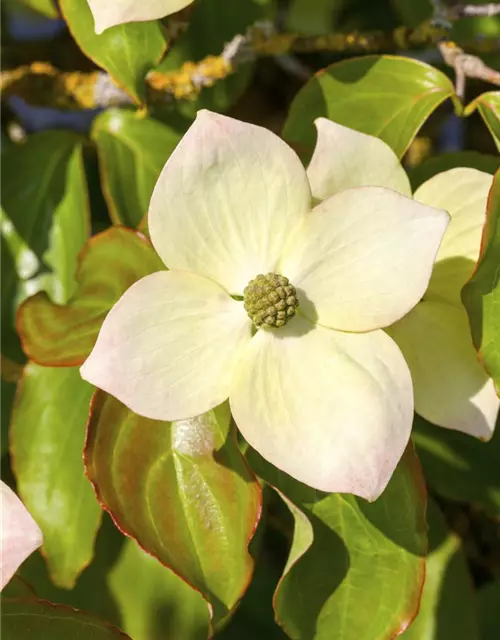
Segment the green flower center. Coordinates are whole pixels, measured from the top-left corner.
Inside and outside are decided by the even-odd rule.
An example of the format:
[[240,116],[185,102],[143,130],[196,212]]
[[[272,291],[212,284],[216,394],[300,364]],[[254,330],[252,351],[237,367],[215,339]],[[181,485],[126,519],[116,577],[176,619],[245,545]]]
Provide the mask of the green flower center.
[[244,306],[251,320],[259,328],[278,328],[284,326],[295,314],[299,304],[295,288],[286,277],[272,273],[264,275],[260,274],[248,284],[244,291]]

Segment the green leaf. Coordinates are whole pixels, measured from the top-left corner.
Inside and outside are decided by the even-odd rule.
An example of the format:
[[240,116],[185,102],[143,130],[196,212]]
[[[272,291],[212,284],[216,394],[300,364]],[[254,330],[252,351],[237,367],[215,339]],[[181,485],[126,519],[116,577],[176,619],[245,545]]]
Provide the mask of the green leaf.
[[296,147],[305,160],[310,159],[316,140],[316,132],[313,122],[318,117],[325,117],[343,125],[382,138],[401,158],[426,119],[447,98],[456,98],[452,83],[443,73],[424,63],[404,57],[368,55],[335,63],[317,73],[299,92],[292,103],[284,129],[284,137]]
[[[159,66],[157,71],[166,72],[178,70],[186,62],[198,62],[208,55],[220,55],[226,43],[238,34],[244,34],[247,28],[256,22],[265,18],[270,0],[203,0],[197,0],[192,7],[188,29],[177,41]],[[198,109],[205,108],[220,112],[226,111],[241,94],[247,85],[252,73],[252,64],[244,64],[241,70],[225,79],[217,81],[213,87],[205,88],[197,100],[189,101],[180,101],[177,106],[180,113],[186,117],[193,119]]]
[[9,448],[8,433],[8,426],[10,423],[10,418],[15,394],[17,386],[15,382],[7,381],[2,376],[1,381],[1,424],[4,425],[1,431],[1,446],[0,455],[2,456],[7,453]]
[[[279,579],[279,563],[273,548],[267,549],[262,542],[256,564],[255,571],[250,585],[235,613],[228,623],[216,636],[217,640],[254,640],[259,637],[265,640],[286,640],[287,637],[275,621],[272,603],[274,590]],[[263,526],[261,525],[255,541],[263,532]],[[251,546],[255,549],[255,545]]]
[[86,611],[120,628],[123,626],[121,615],[107,582],[109,573],[119,560],[125,538],[116,528],[107,513],[103,512],[102,524],[97,535],[95,546],[94,555],[89,566],[85,568],[79,577],[74,588],[70,590],[55,586],[49,575],[46,561],[40,551],[33,553],[21,566],[18,574],[33,590],[37,598],[68,605],[72,607]]
[[69,298],[75,287],[74,277],[77,257],[89,234],[89,217],[87,189],[82,158],[82,137],[66,131],[49,131],[31,135],[25,143],[11,148],[2,156],[2,210],[0,226],[2,242],[2,353],[19,362],[19,349],[12,348],[15,311],[20,300],[42,289],[46,291],[54,302],[63,304]]
[[461,151],[459,152],[449,152],[433,156],[407,171],[413,191],[426,181],[435,175],[453,168],[460,167],[470,167],[493,175],[497,171],[500,166],[500,160],[497,156],[484,154],[474,151]]
[[145,97],[145,87],[144,80],[148,71],[159,62],[166,48],[166,42],[163,29],[159,21],[128,23],[107,29],[100,35],[95,34],[93,18],[87,0],[60,0],[60,7],[72,35],[83,52],[99,66],[109,73],[116,83],[122,87],[139,103],[143,102]]
[[494,380],[496,388],[500,393],[500,271],[499,266],[500,244],[500,170],[495,175],[488,199],[487,216],[483,232],[480,254],[475,271],[470,280],[462,290],[462,300],[467,310],[473,340],[485,369]]
[[275,608],[277,619],[291,638],[305,640],[385,640],[399,634],[411,621],[417,612],[424,579],[425,562],[424,557],[427,544],[425,514],[425,489],[417,459],[409,448],[382,495],[374,504],[345,494],[325,494],[302,485],[265,462],[252,450],[248,455],[252,468],[285,497],[295,519],[294,538],[289,559],[275,595]]
[[142,118],[128,110],[111,109],[103,113],[94,120],[91,135],[97,146],[102,184],[104,193],[113,222],[131,227],[137,227],[147,212],[152,192],[161,170],[180,139],[181,135],[162,123],[150,118]]
[[478,640],[478,628],[474,595],[465,557],[462,550],[460,538],[449,530],[443,517],[435,503],[430,501],[428,506],[429,542],[429,549],[426,562],[426,576],[419,613],[409,629],[400,636],[406,640],[443,640],[448,638],[455,640]]
[[482,94],[469,104],[464,111],[465,115],[469,115],[477,108],[490,132],[497,147],[500,152],[500,91],[491,91]]
[[134,541],[129,539],[125,543],[119,559],[108,576],[108,582],[122,614],[122,628],[135,640],[157,640],[173,639],[207,640],[209,625],[209,617],[206,603],[201,595],[154,558],[143,551]]
[[492,514],[500,514],[500,477],[498,473],[498,461],[500,457],[500,425],[497,420],[497,427],[491,440],[485,443],[466,434],[434,425],[415,414],[413,429],[413,438],[428,486],[434,491],[443,497],[454,501],[480,504]]
[[27,8],[29,10],[39,14],[48,18],[56,19],[59,17],[59,13],[57,9],[53,0],[17,0],[17,3],[23,7]]
[[221,620],[238,602],[248,585],[254,567],[247,548],[259,520],[261,507],[261,492],[258,484],[245,463],[229,430],[229,411],[226,404],[197,418],[170,423],[150,420],[135,415],[115,399],[98,391],[93,400],[84,457],[88,476],[94,485],[99,501],[109,511],[120,530],[136,540],[149,553],[171,568],[189,584],[200,591],[209,604],[215,622]]
[[500,611],[499,607],[500,597],[500,579],[487,584],[480,589],[477,594],[478,598],[479,613],[480,631],[480,640],[497,640],[500,627]]
[[106,622],[102,621],[88,613],[63,605],[35,599],[17,599],[3,598],[1,607],[2,629],[2,634],[5,640],[33,640],[35,636],[39,639],[62,640],[111,640],[132,640],[127,636]]
[[74,366],[82,364],[92,349],[105,316],[114,304],[129,287],[142,277],[165,268],[147,239],[140,233],[120,227],[113,227],[91,238],[81,256],[77,277],[78,289],[69,303],[65,306],[54,305],[45,294],[41,293],[27,300],[20,308],[18,318],[18,327],[23,339],[23,346],[30,359],[45,366]]
[[82,457],[89,403],[92,393],[92,387],[82,380],[77,368],[46,368],[30,363],[25,367],[23,379],[16,397],[11,426],[11,454],[19,493],[24,503],[42,530],[44,537],[43,549],[54,584],[67,588],[73,588],[78,575],[92,559],[95,536],[100,523],[101,511],[84,472]]

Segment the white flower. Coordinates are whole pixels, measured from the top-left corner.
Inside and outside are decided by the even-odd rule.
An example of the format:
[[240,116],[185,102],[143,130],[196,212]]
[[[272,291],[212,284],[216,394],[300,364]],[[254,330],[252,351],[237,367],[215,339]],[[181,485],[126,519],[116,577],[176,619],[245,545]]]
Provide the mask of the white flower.
[[[426,419],[440,426],[465,432],[487,440],[492,436],[500,402],[492,382],[481,365],[473,345],[466,313],[460,298],[460,290],[472,274],[479,255],[482,231],[486,216],[487,198],[493,179],[491,175],[469,168],[456,168],[436,175],[416,190],[414,198],[422,203],[447,210],[452,217],[440,248],[428,287],[422,299],[408,315],[387,329],[402,350],[412,373],[415,398],[415,410]],[[396,156],[386,144],[377,138],[357,132],[320,117],[317,121],[318,141],[308,172],[314,196],[319,199],[327,198],[346,186],[377,185],[389,187],[405,195],[411,196],[409,181]]]
[[106,29],[110,27],[125,23],[141,21],[146,21],[158,19],[170,14],[177,12],[193,2],[193,0],[88,0],[89,5],[94,19],[96,33],[100,34]]
[[[229,399],[234,419],[246,440],[269,461],[302,482],[321,490],[353,493],[373,500],[383,491],[408,442],[414,412],[410,372],[398,347],[382,329],[404,316],[423,297],[437,251],[449,219],[448,214],[380,186],[343,189],[311,210],[312,197],[307,175],[294,151],[268,130],[202,110],[162,170],[152,197],[149,214],[149,228],[156,251],[171,270],[150,275],[135,283],[111,310],[102,327],[94,349],[82,368],[82,377],[118,398],[136,413],[158,420],[180,420],[200,414]],[[255,329],[242,300],[246,286],[260,274],[282,274],[297,289],[299,312],[282,327]],[[247,305],[255,292],[254,284],[246,291]]]
[[4,483],[0,481],[1,499],[1,542],[0,565],[0,589],[3,589],[26,558],[43,544],[43,537],[40,529],[14,492]]

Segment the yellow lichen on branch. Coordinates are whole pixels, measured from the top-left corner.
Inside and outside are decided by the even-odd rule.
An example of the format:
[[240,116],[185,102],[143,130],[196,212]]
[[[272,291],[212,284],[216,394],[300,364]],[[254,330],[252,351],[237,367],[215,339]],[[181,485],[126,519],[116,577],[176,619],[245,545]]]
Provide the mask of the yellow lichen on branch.
[[202,87],[212,86],[218,80],[227,77],[233,70],[231,62],[222,56],[208,56],[198,63],[187,62],[177,71],[166,73],[154,71],[149,73],[146,80],[150,91],[150,97],[154,100],[159,99],[166,94],[170,94],[176,99],[195,99]]
[[88,73],[78,72],[60,72],[49,63],[36,62],[29,65],[25,65],[13,70],[3,71],[1,75],[1,86],[2,94],[6,97],[13,95],[20,96],[28,102],[37,106],[49,106],[59,108],[90,108],[95,107],[94,88],[100,72],[96,71]]
[[[323,52],[342,53],[376,53],[407,50],[419,47],[441,45],[446,31],[430,21],[426,21],[414,29],[399,27],[389,32],[376,31],[368,32],[336,33],[310,37],[275,32],[269,23],[258,23],[249,28],[245,35],[236,35],[225,47],[219,56],[210,55],[198,62],[187,62],[178,70],[166,72],[150,71],[145,78],[147,102],[165,102],[169,100],[186,100],[195,99],[203,89],[228,76],[240,66],[260,56],[279,56],[292,53]],[[30,104],[63,108],[84,108],[103,107],[130,104],[133,99],[103,71],[81,72],[61,72],[48,63],[34,63],[1,73],[1,86],[4,98],[13,95],[21,96]],[[479,51],[487,51],[491,45],[486,38],[475,45]]]

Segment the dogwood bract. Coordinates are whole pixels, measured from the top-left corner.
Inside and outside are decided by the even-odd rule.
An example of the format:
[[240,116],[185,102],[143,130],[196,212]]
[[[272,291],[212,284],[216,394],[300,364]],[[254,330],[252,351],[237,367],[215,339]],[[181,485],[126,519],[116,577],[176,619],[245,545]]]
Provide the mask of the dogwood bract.
[[278,137],[266,129],[202,110],[165,165],[154,190],[149,211],[149,229],[154,247],[170,270],[152,274],[135,283],[114,306],[105,320],[92,353],[82,367],[82,377],[118,398],[136,413],[158,420],[180,420],[200,414],[229,399],[233,417],[246,440],[271,463],[308,485],[326,491],[350,492],[373,500],[383,491],[408,442],[414,410],[410,373],[398,346],[382,329],[405,315],[420,299],[426,290],[437,250],[449,220],[448,214],[383,187],[345,188],[312,209],[312,194],[306,173],[296,154]]
[[17,496],[4,482],[0,482],[1,498],[1,543],[0,566],[0,589],[3,589],[26,558],[44,543],[41,530],[31,516]]
[[108,28],[119,24],[140,21],[146,21],[158,19],[178,11],[182,9],[193,2],[193,0],[88,0],[88,1],[94,20],[95,30],[98,35]]
[[[414,388],[416,411],[431,422],[447,428],[459,430],[487,440],[492,436],[500,402],[493,383],[480,363],[472,342],[467,316],[460,297],[461,288],[472,274],[479,255],[482,231],[486,216],[487,198],[493,179],[491,175],[469,168],[456,168],[436,175],[418,188],[413,196],[416,201],[447,210],[452,217],[439,250],[429,285],[422,299],[409,314],[387,329],[400,347],[411,370]],[[330,197],[346,186],[377,185],[389,187],[411,197],[411,190],[407,176],[391,148],[380,139],[354,131],[321,117],[316,122],[318,141],[308,171],[314,197],[320,200]]]

